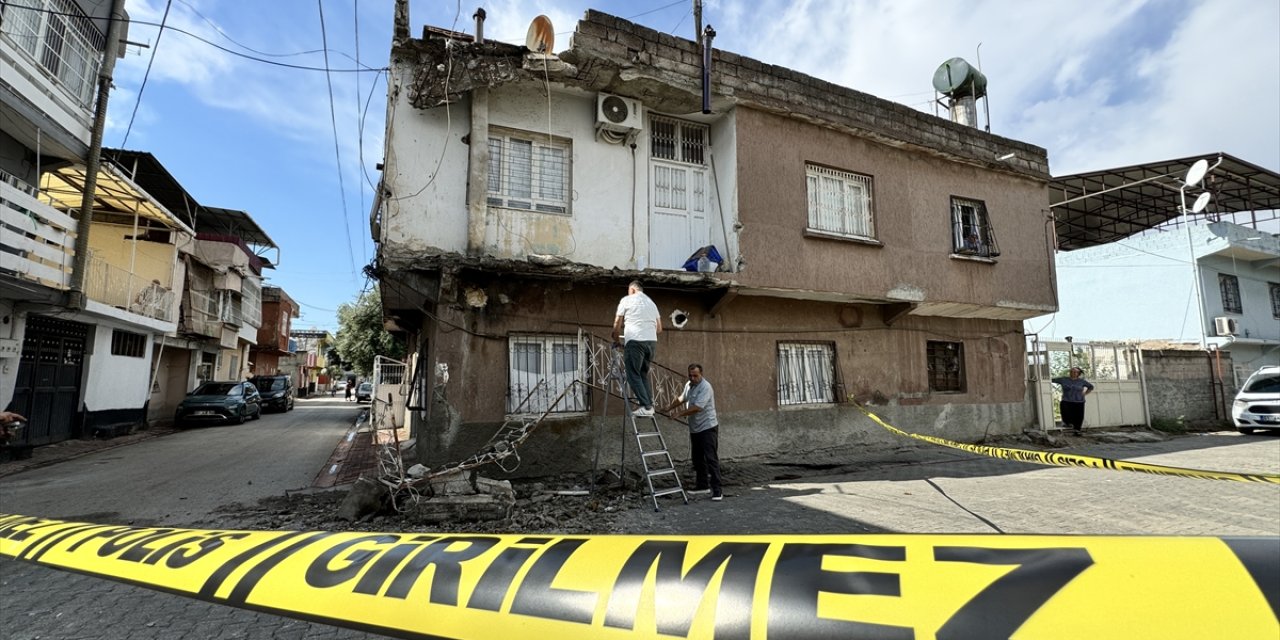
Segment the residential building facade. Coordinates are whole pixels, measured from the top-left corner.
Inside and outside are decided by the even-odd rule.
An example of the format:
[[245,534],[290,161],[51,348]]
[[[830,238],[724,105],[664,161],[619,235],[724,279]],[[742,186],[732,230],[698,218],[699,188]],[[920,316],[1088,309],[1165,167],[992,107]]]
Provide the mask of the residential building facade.
[[[387,152],[374,228],[385,315],[409,340],[414,362],[419,449],[428,464],[469,456],[511,416],[549,411],[555,423],[523,445],[521,472],[535,474],[588,469],[597,446],[619,455],[617,437],[600,439],[595,427],[616,426],[621,404],[604,392],[609,328],[629,280],[640,280],[665,317],[653,374],[665,400],[677,393],[688,364],[698,362],[716,388],[724,457],[879,455],[897,443],[850,402],[864,403],[905,428],[962,440],[1018,431],[1036,420],[1027,390],[1022,320],[1056,310],[1051,235],[1047,231],[1045,150],[731,53],[715,50],[704,114],[699,45],[590,10],[578,25],[570,48],[555,57],[428,27],[417,40],[398,22],[389,89]],[[671,437],[677,455],[688,446]]]
[[[279,287],[267,286],[262,289],[262,321],[257,333],[256,340],[250,352],[253,374],[258,375],[297,374],[296,368],[292,366],[291,358],[294,353],[294,347],[291,341],[292,319],[299,316],[299,307],[285,291]],[[282,358],[287,361],[282,369]],[[299,382],[295,377],[295,385]]]

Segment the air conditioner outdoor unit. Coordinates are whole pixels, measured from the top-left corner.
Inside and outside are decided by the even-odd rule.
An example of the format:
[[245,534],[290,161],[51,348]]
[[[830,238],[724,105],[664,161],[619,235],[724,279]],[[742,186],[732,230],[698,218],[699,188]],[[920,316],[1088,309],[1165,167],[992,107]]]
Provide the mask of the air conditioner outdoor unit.
[[1214,317],[1215,333],[1220,336],[1233,336],[1238,334],[1238,319],[1229,317]]
[[597,128],[622,133],[632,133],[642,129],[641,103],[637,100],[609,94],[599,93],[597,100],[597,107],[596,122]]

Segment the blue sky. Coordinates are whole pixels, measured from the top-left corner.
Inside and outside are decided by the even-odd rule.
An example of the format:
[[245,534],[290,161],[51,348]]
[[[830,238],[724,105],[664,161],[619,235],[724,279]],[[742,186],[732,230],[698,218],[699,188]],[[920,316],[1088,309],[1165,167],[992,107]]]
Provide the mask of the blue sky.
[[[786,67],[930,112],[932,73],[942,61],[957,56],[980,63],[989,80],[992,132],[1046,147],[1054,175],[1223,151],[1272,170],[1280,169],[1280,36],[1280,3],[1254,0],[1127,0],[1035,3],[1013,0],[956,3],[933,0],[704,0],[704,22],[717,30],[716,47]],[[128,39],[153,47],[132,47],[118,65],[104,145],[152,152],[201,204],[247,210],[280,247],[281,263],[268,277],[304,306],[294,328],[337,328],[334,309],[355,298],[367,282],[360,269],[375,256],[367,222],[383,146],[385,82],[379,70],[388,64],[393,0],[126,0],[133,20]],[[475,8],[487,9],[486,37],[520,43],[531,18],[548,15],[557,29],[556,51],[564,50],[578,18],[590,7],[686,38],[693,38],[692,0],[456,2],[412,0],[410,30],[417,36],[425,23],[471,33]],[[140,24],[161,22],[168,2],[167,24],[249,57],[236,56],[181,32]],[[332,74],[271,63],[324,69],[324,37]]]

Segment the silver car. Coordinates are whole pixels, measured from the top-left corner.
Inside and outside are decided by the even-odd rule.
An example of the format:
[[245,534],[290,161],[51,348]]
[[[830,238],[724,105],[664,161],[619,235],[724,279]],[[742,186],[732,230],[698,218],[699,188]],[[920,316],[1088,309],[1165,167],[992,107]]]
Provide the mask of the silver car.
[[1258,429],[1280,429],[1280,366],[1264,366],[1248,378],[1234,400],[1232,407],[1232,417],[1236,427],[1241,433],[1248,434]]

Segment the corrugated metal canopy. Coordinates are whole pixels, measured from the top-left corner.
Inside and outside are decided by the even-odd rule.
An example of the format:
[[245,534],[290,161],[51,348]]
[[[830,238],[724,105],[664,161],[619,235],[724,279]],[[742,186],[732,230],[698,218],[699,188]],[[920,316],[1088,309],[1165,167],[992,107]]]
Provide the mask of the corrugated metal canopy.
[[1054,213],[1060,249],[1071,250],[1112,242],[1161,225],[1180,217],[1182,204],[1179,189],[1188,170],[1197,160],[1206,159],[1212,166],[1220,157],[1221,163],[1209,173],[1200,186],[1187,189],[1187,207],[1204,190],[1213,196],[1207,208],[1196,216],[1217,219],[1226,214],[1254,212],[1253,223],[1280,218],[1280,174],[1223,153],[1211,154],[1057,177],[1049,182],[1051,208]]
[[109,162],[117,166],[120,171],[176,216],[180,217],[189,226],[196,227],[196,213],[200,205],[150,152],[103,148],[101,153],[104,164]]
[[201,232],[238,236],[247,243],[256,247],[277,249],[279,248],[246,211],[216,207],[201,207],[197,215],[196,228]]
[[[95,212],[112,213],[127,216],[137,215],[158,222],[167,227],[193,233],[191,226],[154,198],[152,194],[126,177],[118,168],[109,163],[103,163],[96,179],[93,207]],[[80,210],[85,186],[87,169],[79,164],[44,173],[41,179],[41,190],[55,208],[75,214]]]

